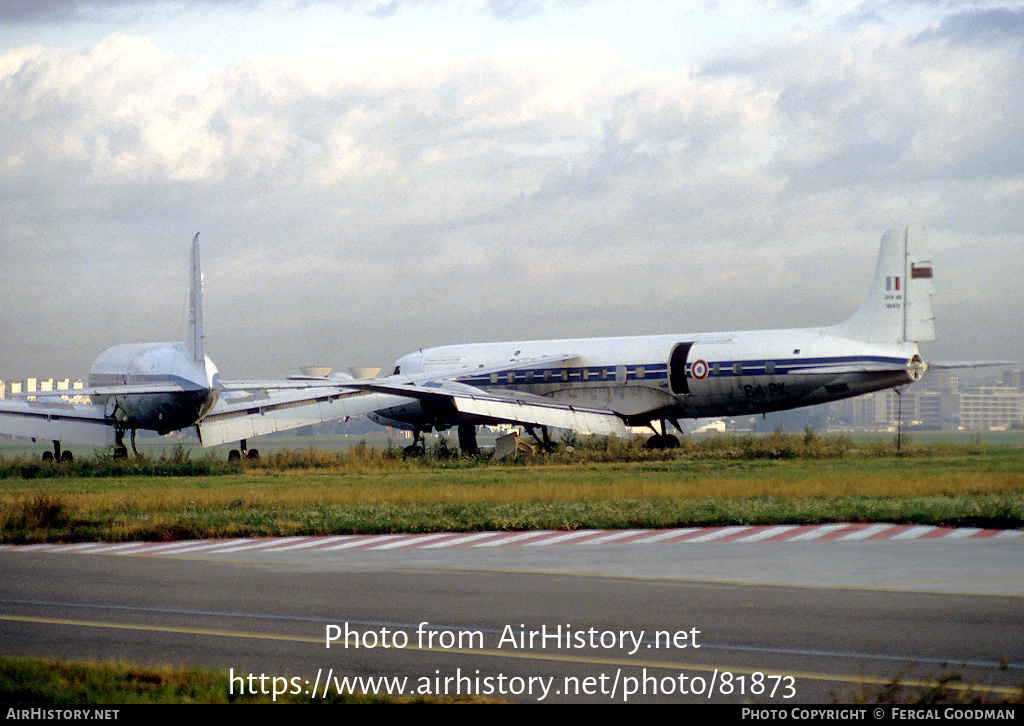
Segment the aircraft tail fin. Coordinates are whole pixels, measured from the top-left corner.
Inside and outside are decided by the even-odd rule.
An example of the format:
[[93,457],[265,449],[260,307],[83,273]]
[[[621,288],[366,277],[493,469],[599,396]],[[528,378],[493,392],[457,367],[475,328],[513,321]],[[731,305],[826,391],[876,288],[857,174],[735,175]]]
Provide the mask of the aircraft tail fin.
[[869,342],[890,343],[930,341],[935,339],[934,318],[932,311],[932,297],[934,290],[933,269],[928,250],[926,233],[921,229],[912,226],[890,229],[882,237],[876,270],[867,296],[861,306],[849,319],[832,328],[841,335]]
[[200,263],[199,233],[197,232],[192,243],[190,270],[189,330],[186,343],[193,362],[205,366],[205,358],[202,305],[202,277]]

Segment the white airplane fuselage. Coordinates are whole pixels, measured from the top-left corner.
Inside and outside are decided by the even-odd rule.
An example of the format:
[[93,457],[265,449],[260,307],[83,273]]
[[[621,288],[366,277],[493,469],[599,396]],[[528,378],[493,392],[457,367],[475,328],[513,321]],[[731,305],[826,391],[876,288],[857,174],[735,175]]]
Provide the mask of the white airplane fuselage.
[[[508,370],[460,377],[458,382],[486,390],[521,391],[555,400],[614,411],[630,425],[643,425],[653,420],[744,415],[817,404],[911,383],[921,377],[923,367],[916,343],[880,344],[853,340],[832,334],[827,328],[646,336],[497,343],[431,348],[404,356],[396,364],[403,374],[415,375],[457,366],[485,365],[501,359],[542,357],[570,349],[578,355],[567,366],[512,367]],[[885,370],[851,370],[879,366]]]
[[[466,370],[446,385],[468,397],[473,391],[520,398],[525,406],[542,406],[544,400],[613,413],[630,427],[688,418],[719,417],[764,413],[823,403],[904,385],[919,380],[926,368],[915,341],[935,339],[931,300],[933,289],[932,268],[923,231],[907,227],[890,230],[883,236],[871,285],[862,305],[845,321],[828,327],[795,329],[470,344],[430,348],[406,355],[396,362],[396,374],[420,381],[447,370]],[[371,417],[381,423],[423,430],[488,422],[488,414],[470,415],[478,406],[462,406],[458,414],[426,395],[402,405],[376,411]]]
[[138,393],[113,393],[107,396],[93,395],[93,399],[106,403],[109,414],[125,429],[145,429],[165,433],[194,425],[212,408],[217,398],[216,384],[217,370],[211,359],[204,356],[204,364],[193,361],[192,353],[182,343],[156,343],[152,344],[124,344],[107,349],[97,358],[90,370],[88,384],[89,388],[120,387],[167,387],[166,391]]

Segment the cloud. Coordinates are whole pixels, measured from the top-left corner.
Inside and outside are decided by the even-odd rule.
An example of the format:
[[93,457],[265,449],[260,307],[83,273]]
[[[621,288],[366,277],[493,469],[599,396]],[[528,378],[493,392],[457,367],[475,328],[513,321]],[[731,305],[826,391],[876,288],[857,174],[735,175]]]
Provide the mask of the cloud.
[[974,8],[945,17],[936,27],[928,28],[920,33],[919,39],[924,42],[939,39],[944,39],[959,44],[974,44],[989,45],[1007,42],[1018,43],[1024,34],[1024,8],[989,7],[987,8]]
[[[1024,224],[1020,41],[1005,36],[981,52],[944,36],[870,26],[849,33],[803,30],[754,46],[729,49],[699,67],[657,72],[637,67],[605,42],[518,37],[485,53],[466,54],[426,44],[392,52],[354,43],[338,49],[251,55],[209,68],[140,36],[112,35],[82,52],[33,45],[0,54],[0,264],[19,271],[2,300],[23,319],[60,316],[62,310],[93,311],[103,335],[72,327],[61,335],[54,376],[82,371],[105,343],[173,337],[184,288],[184,250],[196,229],[203,231],[211,354],[227,376],[282,374],[303,363],[387,363],[411,347],[455,341],[806,325],[836,320],[855,306],[866,284],[878,238],[889,224],[907,218],[984,248],[985,235],[1006,239]],[[1015,285],[1008,272],[988,286],[954,253],[949,262],[996,307],[995,295]],[[1002,247],[1006,271],[1024,262],[1014,247]],[[56,259],[68,281],[55,290]],[[840,261],[822,273],[822,258]]]

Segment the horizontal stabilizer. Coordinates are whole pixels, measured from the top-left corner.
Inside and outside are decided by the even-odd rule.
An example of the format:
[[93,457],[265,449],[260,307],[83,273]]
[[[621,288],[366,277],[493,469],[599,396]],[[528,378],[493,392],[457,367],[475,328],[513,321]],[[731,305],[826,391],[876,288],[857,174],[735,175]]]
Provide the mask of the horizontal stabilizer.
[[1019,361],[1009,361],[1004,360],[1000,361],[931,361],[927,364],[929,369],[934,369],[947,370],[973,368],[1000,366],[1010,366],[1019,365]]

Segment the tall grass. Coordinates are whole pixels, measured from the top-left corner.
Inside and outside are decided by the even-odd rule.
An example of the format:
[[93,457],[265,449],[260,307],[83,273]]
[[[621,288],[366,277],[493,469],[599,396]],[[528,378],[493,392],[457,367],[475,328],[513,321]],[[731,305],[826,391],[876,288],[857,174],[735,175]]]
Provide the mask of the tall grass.
[[891,439],[877,439],[859,443],[843,435],[819,436],[809,429],[802,434],[731,435],[683,440],[679,448],[668,450],[647,450],[642,437],[628,439],[569,436],[548,452],[537,452],[502,461],[495,460],[489,450],[469,457],[462,454],[443,436],[420,456],[409,457],[399,448],[371,448],[363,441],[345,450],[327,450],[307,447],[267,454],[260,459],[229,462],[210,453],[192,457],[192,450],[179,445],[156,457],[145,455],[116,460],[106,452],[98,451],[92,457],[80,457],[73,462],[46,462],[26,456],[0,457],[0,479],[42,479],[116,477],[185,477],[234,475],[241,471],[330,470],[409,470],[434,468],[515,467],[552,464],[622,463],[681,461],[746,461],[800,459],[836,459],[846,457],[927,457],[939,455],[971,456],[980,454],[987,449],[978,442],[916,444],[906,439],[899,452]]

